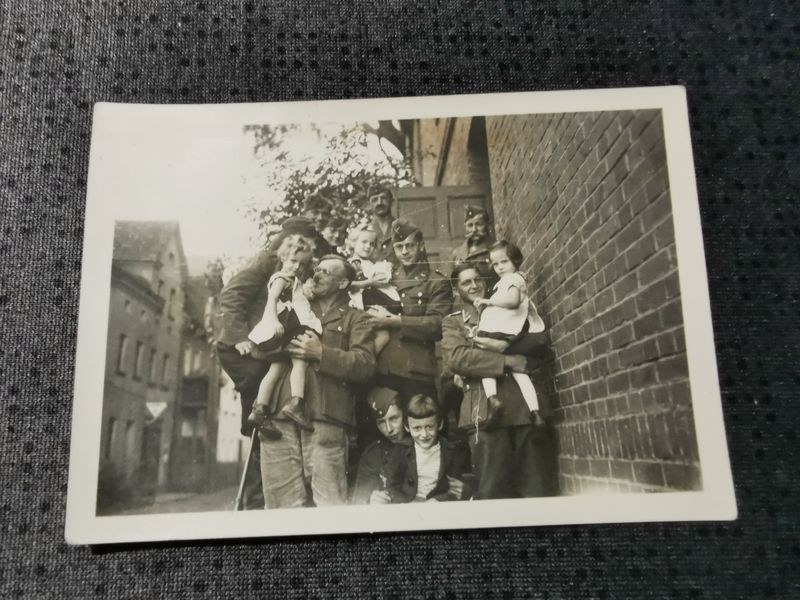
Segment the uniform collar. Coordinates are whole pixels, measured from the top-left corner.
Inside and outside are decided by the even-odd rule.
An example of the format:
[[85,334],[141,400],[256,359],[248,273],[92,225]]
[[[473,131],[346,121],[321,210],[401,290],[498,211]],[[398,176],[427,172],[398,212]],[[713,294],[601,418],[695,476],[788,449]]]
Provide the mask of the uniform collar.
[[372,215],[372,226],[376,233],[384,240],[391,238],[391,224],[394,220],[390,220],[384,232],[381,226],[380,222],[375,215]]
[[350,299],[349,294],[344,290],[337,294],[337,295],[328,309],[324,314],[320,314],[321,310],[319,301],[315,300],[311,302],[312,309],[316,315],[320,318],[322,324],[324,324],[340,318],[344,315],[347,309],[347,305]]

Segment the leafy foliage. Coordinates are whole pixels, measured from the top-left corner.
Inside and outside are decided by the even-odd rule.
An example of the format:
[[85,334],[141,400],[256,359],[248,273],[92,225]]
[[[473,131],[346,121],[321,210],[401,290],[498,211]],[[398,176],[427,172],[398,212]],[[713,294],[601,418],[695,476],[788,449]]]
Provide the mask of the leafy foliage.
[[366,195],[371,184],[381,182],[397,187],[413,184],[411,169],[401,154],[393,147],[386,148],[381,137],[375,134],[367,127],[359,125],[322,127],[314,125],[252,125],[244,127],[244,133],[252,135],[254,155],[261,166],[263,181],[259,183],[269,190],[270,194],[251,197],[246,207],[247,215],[258,222],[260,232],[265,241],[280,229],[280,225],[287,217],[302,214],[305,197],[315,194],[328,200],[332,207],[329,225],[343,231],[368,220],[369,208]]

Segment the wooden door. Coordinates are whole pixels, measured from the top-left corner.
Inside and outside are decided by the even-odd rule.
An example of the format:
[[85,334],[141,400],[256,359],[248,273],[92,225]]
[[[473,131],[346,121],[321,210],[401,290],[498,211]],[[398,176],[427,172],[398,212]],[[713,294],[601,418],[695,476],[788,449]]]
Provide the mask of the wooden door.
[[492,216],[491,193],[489,185],[472,185],[467,186],[417,187],[400,188],[396,190],[397,206],[397,216],[407,219],[422,231],[431,266],[449,275],[452,250],[464,242],[464,212],[467,205],[484,206]]

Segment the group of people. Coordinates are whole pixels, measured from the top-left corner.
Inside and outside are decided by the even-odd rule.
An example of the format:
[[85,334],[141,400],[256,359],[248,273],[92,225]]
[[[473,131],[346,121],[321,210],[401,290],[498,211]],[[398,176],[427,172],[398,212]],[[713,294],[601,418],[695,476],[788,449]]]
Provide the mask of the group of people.
[[488,213],[480,206],[465,209],[466,242],[454,251],[446,273],[430,265],[421,229],[392,215],[393,189],[377,183],[367,193],[372,218],[348,232],[346,240],[331,234],[329,205],[319,197],[308,198],[302,216],[287,218],[267,249],[228,281],[221,292],[217,349],[221,364],[241,395],[243,435],[257,432],[251,469],[245,474],[244,508],[276,508],[542,496],[548,494],[551,473],[544,401],[527,374],[538,366],[546,343],[545,327],[528,297],[526,283],[519,271],[523,256],[513,242],[492,242]]

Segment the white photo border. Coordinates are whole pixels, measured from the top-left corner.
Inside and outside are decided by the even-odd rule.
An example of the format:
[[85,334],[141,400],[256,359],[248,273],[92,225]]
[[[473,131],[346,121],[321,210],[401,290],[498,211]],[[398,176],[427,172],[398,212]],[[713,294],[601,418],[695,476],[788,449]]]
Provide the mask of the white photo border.
[[[668,87],[510,93],[408,98],[213,105],[136,105],[101,103],[95,104],[90,155],[82,268],[65,538],[69,544],[91,544],[377,532],[464,529],[542,525],[670,521],[734,520],[737,510],[723,421],[685,88],[676,86]],[[114,152],[113,134],[118,127],[133,128],[137,122],[157,120],[193,127],[228,122],[233,132],[248,123],[313,122],[357,122],[369,120],[658,109],[662,111],[691,392],[703,486],[701,491],[586,495],[465,502],[252,511],[225,511],[126,516],[96,516],[96,509],[104,380],[103,369],[106,351],[115,206],[105,199],[113,195],[114,183],[104,172],[104,159]]]

